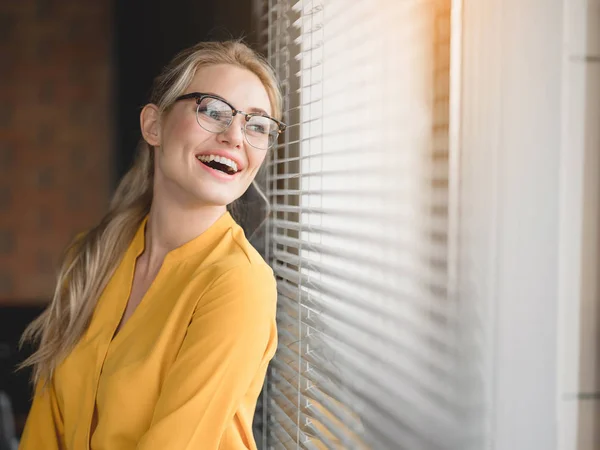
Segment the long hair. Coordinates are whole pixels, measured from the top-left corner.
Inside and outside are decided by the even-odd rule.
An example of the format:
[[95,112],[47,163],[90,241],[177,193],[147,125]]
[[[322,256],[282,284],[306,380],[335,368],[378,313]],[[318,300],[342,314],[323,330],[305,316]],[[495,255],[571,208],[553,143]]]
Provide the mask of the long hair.
[[[133,166],[125,175],[117,187],[106,214],[96,226],[80,236],[65,250],[59,270],[56,287],[51,302],[42,314],[27,327],[21,339],[21,344],[30,341],[38,348],[20,367],[33,367],[32,381],[49,380],[60,362],[75,346],[86,330],[99,297],[110,279],[131,242],[142,221],[149,212],[153,197],[154,167],[154,155],[152,146],[141,140],[138,146]],[[179,53],[155,80],[149,101],[158,106],[161,114],[167,112],[177,98],[188,87],[199,68],[217,64],[228,64],[244,68],[258,76],[265,88],[269,97],[274,116],[280,120],[282,113],[282,99],[275,74],[265,59],[240,41],[234,40],[222,42],[202,42]],[[235,203],[227,206],[234,218],[239,207]],[[253,183],[262,198],[266,199],[257,185]]]

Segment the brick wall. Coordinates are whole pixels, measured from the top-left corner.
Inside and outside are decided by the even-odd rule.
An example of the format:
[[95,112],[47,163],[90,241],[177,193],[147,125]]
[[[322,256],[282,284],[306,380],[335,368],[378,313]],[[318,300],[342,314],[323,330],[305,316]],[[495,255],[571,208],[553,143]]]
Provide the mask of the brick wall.
[[57,262],[63,248],[74,234],[88,227],[99,219],[107,204],[111,180],[110,171],[112,154],[111,89],[111,3],[107,0],[60,1],[56,0],[20,0],[0,2],[0,161],[0,303],[46,301],[52,293]]

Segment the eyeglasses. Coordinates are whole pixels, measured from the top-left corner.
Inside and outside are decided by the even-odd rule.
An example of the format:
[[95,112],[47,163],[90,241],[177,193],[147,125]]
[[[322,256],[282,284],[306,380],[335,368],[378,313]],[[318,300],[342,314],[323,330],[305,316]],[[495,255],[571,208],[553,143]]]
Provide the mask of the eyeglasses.
[[197,104],[196,113],[196,119],[199,125],[207,131],[214,133],[221,133],[227,130],[233,121],[233,118],[238,114],[244,115],[245,120],[244,126],[242,129],[246,139],[249,144],[257,149],[266,150],[271,148],[276,144],[278,137],[286,128],[285,124],[262,113],[247,113],[236,109],[224,99],[214,95],[194,92],[177,97],[175,101],[191,99],[195,99]]

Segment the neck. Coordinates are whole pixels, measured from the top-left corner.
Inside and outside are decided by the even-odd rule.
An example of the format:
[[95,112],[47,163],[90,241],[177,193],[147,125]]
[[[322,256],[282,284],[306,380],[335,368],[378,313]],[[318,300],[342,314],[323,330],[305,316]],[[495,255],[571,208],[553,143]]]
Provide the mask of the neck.
[[225,206],[201,206],[193,208],[186,208],[176,203],[155,195],[152,202],[146,227],[145,240],[145,249],[143,254],[148,272],[156,271],[161,265],[167,253],[174,249],[179,247],[202,234],[222,216],[227,211]]

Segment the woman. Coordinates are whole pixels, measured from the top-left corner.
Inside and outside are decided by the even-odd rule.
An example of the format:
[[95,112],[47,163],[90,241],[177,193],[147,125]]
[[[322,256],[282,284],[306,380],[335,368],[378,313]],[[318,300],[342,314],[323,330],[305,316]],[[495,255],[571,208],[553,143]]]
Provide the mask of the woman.
[[273,72],[265,61],[241,42],[202,43],[179,54],[155,81],[152,97],[139,116],[143,140],[134,165],[119,184],[109,211],[99,224],[70,247],[59,275],[56,292],[48,309],[29,328],[23,337],[39,340],[38,351],[24,364],[33,366],[37,389],[21,442],[21,449],[115,450],[256,449],[250,425],[268,363],[275,351],[277,340],[275,319],[276,289],[272,271],[248,242],[229,210],[248,188],[284,125],[275,118],[281,117],[281,97]]

